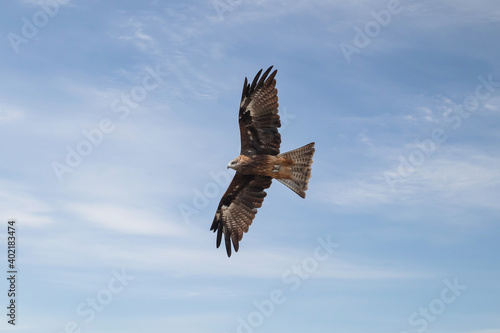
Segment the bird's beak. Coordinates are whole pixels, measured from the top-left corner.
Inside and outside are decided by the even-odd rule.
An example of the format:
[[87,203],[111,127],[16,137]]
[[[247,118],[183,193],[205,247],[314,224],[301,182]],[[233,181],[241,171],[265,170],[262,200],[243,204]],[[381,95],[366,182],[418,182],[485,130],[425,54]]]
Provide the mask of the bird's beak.
[[228,169],[231,167],[228,165],[227,168]]

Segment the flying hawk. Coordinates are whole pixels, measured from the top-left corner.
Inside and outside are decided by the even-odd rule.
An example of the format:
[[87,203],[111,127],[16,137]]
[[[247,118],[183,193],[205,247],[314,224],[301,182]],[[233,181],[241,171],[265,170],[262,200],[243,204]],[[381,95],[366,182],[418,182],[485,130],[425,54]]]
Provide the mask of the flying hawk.
[[281,137],[278,130],[281,125],[278,113],[278,100],[275,77],[278,70],[274,70],[270,75],[273,65],[262,74],[262,68],[257,74],[250,85],[245,77],[239,113],[239,122],[241,141],[241,149],[240,156],[230,162],[227,167],[236,170],[236,174],[222,198],[219,204],[210,230],[217,232],[216,247],[220,246],[223,233],[227,255],[231,257],[231,240],[235,251],[239,250],[239,242],[251,224],[266,195],[265,189],[270,188],[273,178],[279,181],[303,198],[308,187],[308,183],[311,173],[312,158],[314,153],[314,142],[294,150],[280,154]]

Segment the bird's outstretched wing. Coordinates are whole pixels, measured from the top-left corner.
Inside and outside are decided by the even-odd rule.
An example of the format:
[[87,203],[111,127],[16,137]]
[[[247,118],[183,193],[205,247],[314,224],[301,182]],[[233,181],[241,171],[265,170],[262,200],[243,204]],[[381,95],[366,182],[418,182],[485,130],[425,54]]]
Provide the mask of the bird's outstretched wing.
[[278,100],[275,76],[278,70],[274,70],[269,76],[273,66],[271,66],[261,76],[262,68],[257,74],[250,85],[245,77],[239,113],[239,121],[241,141],[241,155],[251,155],[262,154],[275,155],[279,154],[280,150],[281,137],[278,130],[281,125],[278,113]]
[[244,175],[237,172],[220,202],[217,210],[210,230],[217,232],[216,244],[218,249],[221,243],[223,233],[224,234],[225,244],[227,255],[231,257],[231,240],[236,253],[239,248],[239,242],[242,238],[244,232],[247,232],[257,212],[257,208],[260,208],[264,199],[267,194],[264,190],[270,187],[272,181],[272,177],[252,175]]

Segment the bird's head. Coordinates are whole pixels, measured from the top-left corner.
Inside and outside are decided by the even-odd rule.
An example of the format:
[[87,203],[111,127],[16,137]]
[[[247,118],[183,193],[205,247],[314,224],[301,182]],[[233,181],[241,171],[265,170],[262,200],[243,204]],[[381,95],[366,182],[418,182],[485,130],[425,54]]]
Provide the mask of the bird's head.
[[238,171],[241,165],[240,157],[238,157],[229,162],[229,164],[227,166],[228,170],[230,168],[235,170]]

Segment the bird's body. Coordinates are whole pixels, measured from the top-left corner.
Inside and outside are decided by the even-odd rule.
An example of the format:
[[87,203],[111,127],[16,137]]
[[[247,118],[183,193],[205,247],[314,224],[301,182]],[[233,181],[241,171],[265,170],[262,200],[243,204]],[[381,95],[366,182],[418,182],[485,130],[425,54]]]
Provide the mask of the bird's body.
[[267,176],[278,179],[291,179],[292,175],[291,166],[294,166],[294,161],[290,159],[284,158],[278,155],[277,156],[269,155],[255,155],[251,156],[241,155],[236,159],[232,161],[236,162],[233,166],[229,165],[228,168],[232,168],[241,173],[247,175],[256,175]]
[[239,242],[251,224],[266,195],[265,189],[270,187],[273,179],[277,179],[304,199],[311,173],[312,158],[314,153],[314,142],[294,150],[280,154],[281,137],[278,130],[281,125],[278,113],[278,101],[275,76],[276,70],[268,77],[272,66],[260,77],[262,70],[258,72],[251,85],[245,78],[239,114],[239,119],[241,142],[241,151],[239,156],[227,165],[237,171],[229,187],[223,196],[217,209],[211,229],[218,234],[216,244],[219,248],[224,233],[227,255],[231,256],[231,241],[236,252],[239,248]]

